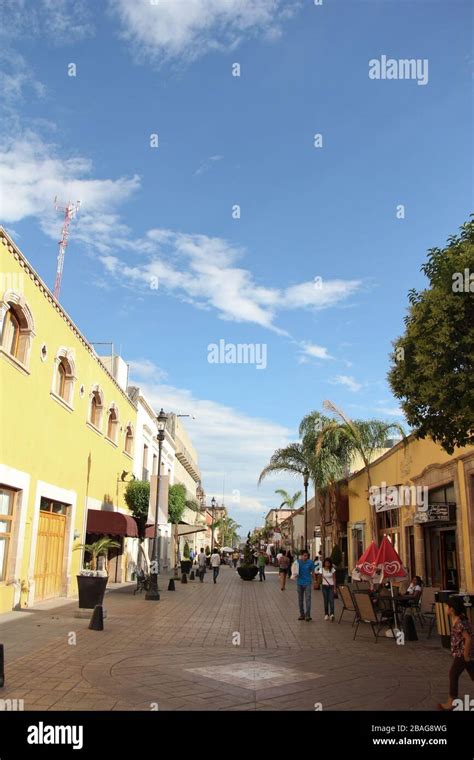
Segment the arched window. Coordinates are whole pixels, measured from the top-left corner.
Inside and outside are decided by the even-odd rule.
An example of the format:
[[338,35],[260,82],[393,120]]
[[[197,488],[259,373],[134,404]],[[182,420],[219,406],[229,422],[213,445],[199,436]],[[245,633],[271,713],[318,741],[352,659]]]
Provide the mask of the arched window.
[[72,405],[74,381],[74,363],[72,357],[72,353],[65,349],[61,349],[56,356],[55,365],[55,374],[53,384],[53,393],[68,404]]
[[32,316],[24,297],[12,291],[8,291],[4,295],[0,302],[1,347],[4,352],[12,357],[25,366],[28,366],[32,338],[34,337],[34,329]]
[[101,428],[103,411],[103,395],[99,388],[95,387],[92,391],[91,395],[91,399],[89,421],[95,428],[99,429]]
[[125,445],[124,449],[127,454],[132,455],[133,449],[133,443],[134,437],[133,432],[133,428],[131,424],[128,424],[126,428],[125,439]]
[[107,428],[107,438],[115,444],[117,439],[118,423],[118,411],[114,404],[112,404],[109,409],[108,413]]

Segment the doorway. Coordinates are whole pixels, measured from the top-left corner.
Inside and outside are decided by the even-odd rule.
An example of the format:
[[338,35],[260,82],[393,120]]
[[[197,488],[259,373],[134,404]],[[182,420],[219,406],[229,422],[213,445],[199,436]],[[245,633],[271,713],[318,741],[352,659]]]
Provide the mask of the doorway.
[[35,597],[38,601],[56,597],[61,595],[63,588],[63,570],[67,512],[68,505],[58,502],[42,498],[40,505],[40,511],[37,540],[34,577],[35,581]]

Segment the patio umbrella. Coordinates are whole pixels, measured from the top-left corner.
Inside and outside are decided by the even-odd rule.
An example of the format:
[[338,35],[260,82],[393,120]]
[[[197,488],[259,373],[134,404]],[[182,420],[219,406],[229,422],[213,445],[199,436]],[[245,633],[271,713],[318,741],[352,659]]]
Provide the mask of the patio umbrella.
[[381,582],[386,579],[390,580],[390,585],[393,609],[396,629],[398,629],[398,622],[394,598],[392,581],[408,580],[408,574],[404,567],[401,559],[389,539],[385,536],[382,541],[375,560],[373,575],[377,574]]
[[376,566],[375,563],[379,549],[373,540],[367,549],[366,549],[357,562],[355,567],[351,574],[353,580],[368,580],[373,581],[373,577]]

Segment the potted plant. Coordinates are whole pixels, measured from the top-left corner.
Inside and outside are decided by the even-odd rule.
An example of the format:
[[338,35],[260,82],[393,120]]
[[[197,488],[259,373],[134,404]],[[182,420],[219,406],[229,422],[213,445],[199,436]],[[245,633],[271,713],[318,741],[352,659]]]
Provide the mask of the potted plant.
[[[82,549],[91,555],[89,566],[80,570],[77,579],[79,595],[79,609],[94,609],[95,606],[102,604],[108,580],[107,557],[109,549],[121,547],[119,542],[106,537],[104,537],[91,544],[81,544],[75,547],[74,550]],[[99,568],[99,558],[103,558],[103,566]]]
[[333,548],[330,559],[332,563],[336,569],[336,586],[342,585],[345,583],[346,573],[346,568],[340,568],[343,558],[342,552],[339,546],[335,545]]
[[253,551],[250,540],[250,531],[248,535],[244,551],[244,559],[241,565],[237,569],[239,575],[243,580],[252,581],[256,576],[258,572],[258,569],[254,561]]
[[186,540],[184,547],[183,554],[183,558],[181,561],[181,572],[187,574],[191,571],[191,565],[189,545]]

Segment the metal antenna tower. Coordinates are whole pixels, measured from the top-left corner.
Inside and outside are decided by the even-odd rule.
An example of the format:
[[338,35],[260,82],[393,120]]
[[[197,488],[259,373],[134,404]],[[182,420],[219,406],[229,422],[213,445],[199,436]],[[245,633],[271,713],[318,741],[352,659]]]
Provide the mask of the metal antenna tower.
[[70,202],[64,207],[59,207],[57,196],[54,201],[55,210],[64,212],[64,219],[61,239],[59,242],[59,251],[57,261],[57,268],[54,289],[54,295],[57,300],[59,299],[64,262],[65,253],[68,243],[70,223],[72,219],[78,212],[80,204],[80,200],[74,204]]

